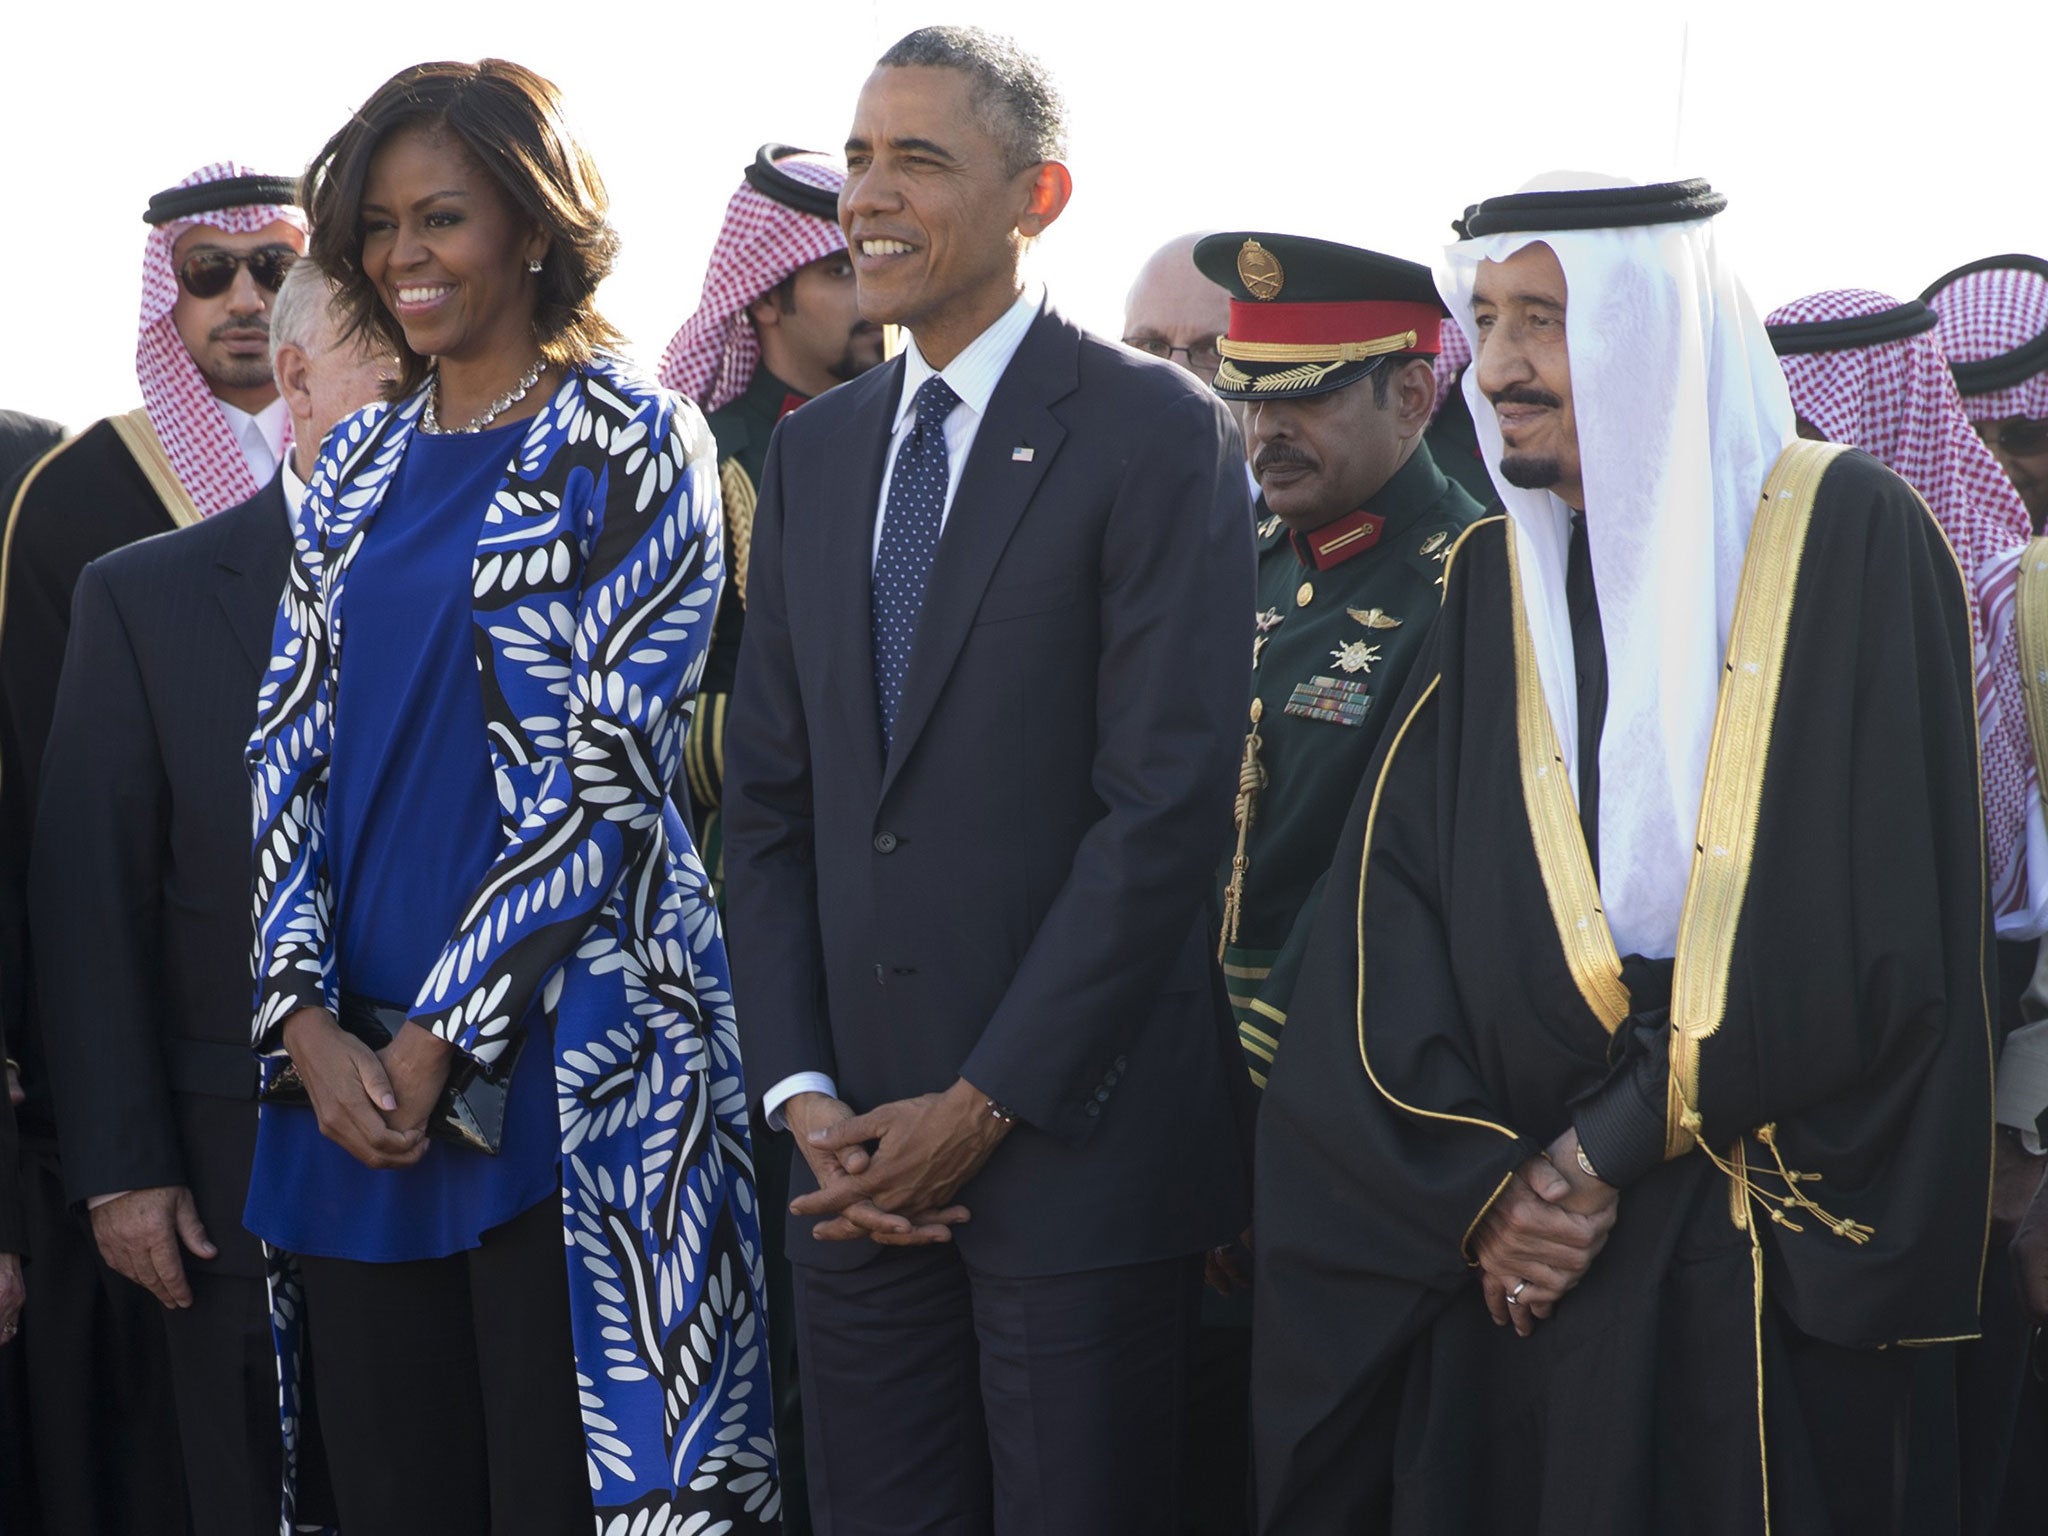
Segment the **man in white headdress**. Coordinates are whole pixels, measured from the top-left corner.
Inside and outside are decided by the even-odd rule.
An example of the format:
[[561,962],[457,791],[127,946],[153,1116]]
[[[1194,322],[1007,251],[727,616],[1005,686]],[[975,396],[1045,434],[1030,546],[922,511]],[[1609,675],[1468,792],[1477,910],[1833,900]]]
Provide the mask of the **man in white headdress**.
[[1475,346],[1463,388],[1507,515],[1474,525],[1449,564],[1443,611],[1351,813],[1261,1112],[1253,1422],[1263,1532],[1572,1532],[1572,1536],[1939,1531],[1925,1511],[1956,1506],[1954,1468],[1901,1450],[1953,1437],[1952,1405],[1926,1401],[1918,1353],[1975,1333],[1991,1152],[1986,896],[1967,598],[1959,570],[1920,497],[1868,455],[1802,439],[1765,329],[1715,247],[1710,220],[1726,203],[1702,181],[1638,186],[1576,175],[1474,206],[1439,269],[1440,292]]

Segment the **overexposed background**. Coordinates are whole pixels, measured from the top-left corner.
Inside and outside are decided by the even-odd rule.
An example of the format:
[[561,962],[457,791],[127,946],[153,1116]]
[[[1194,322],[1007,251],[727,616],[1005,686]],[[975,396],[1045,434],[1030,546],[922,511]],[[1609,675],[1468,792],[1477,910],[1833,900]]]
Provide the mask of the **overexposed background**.
[[1038,270],[1069,314],[1115,336],[1130,275],[1154,245],[1187,228],[1262,227],[1348,240],[1427,261],[1463,205],[1555,167],[1611,170],[1648,179],[1704,174],[1732,198],[1721,228],[1761,309],[1822,287],[1867,286],[1908,298],[1954,264],[2003,250],[2048,250],[2048,186],[2040,121],[2048,11],[2038,0],[1961,0],[1897,10],[1913,28],[1877,24],[1878,9],[1804,0],[1691,5],[1334,0],[1198,0],[1180,4],[1005,0],[694,3],[689,0],[503,0],[480,6],[436,4],[105,7],[74,1],[10,15],[1,114],[0,405],[82,424],[135,403],[134,331],[146,197],[207,161],[228,158],[295,175],[347,112],[396,69],[427,58],[512,57],[555,79],[608,181],[625,250],[603,304],[650,365],[693,306],[725,200],[761,141],[837,148],[873,57],[908,29],[940,20],[1010,31],[1048,63],[1069,97],[1076,198],[1037,253]]

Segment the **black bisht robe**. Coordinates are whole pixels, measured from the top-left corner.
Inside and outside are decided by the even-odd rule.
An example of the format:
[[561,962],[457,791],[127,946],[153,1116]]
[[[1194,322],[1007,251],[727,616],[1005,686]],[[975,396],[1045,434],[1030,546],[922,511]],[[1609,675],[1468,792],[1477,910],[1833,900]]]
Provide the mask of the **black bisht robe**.
[[[1581,1284],[1526,1341],[1490,1323],[1469,1258],[1472,1233],[1513,1170],[1567,1128],[1574,1100],[1671,1045],[1670,1014],[1592,972],[1538,852],[1538,829],[1559,846],[1524,773],[1532,653],[1519,671],[1507,520],[1476,524],[1452,562],[1443,611],[1347,822],[1258,1127],[1254,1434],[1263,1532],[1558,1533],[1587,1536],[1764,1531],[1765,1465],[1774,1529],[1813,1536],[1835,1529],[1842,1480],[1891,1480],[1864,1492],[1885,1511],[1917,1498],[1904,1459],[1865,1428],[1891,1429],[1918,1351],[1875,1347],[1973,1336],[1988,1213],[1991,1123],[1987,913],[1971,661],[1963,581],[1940,531],[1912,490],[1864,454],[1827,458],[1797,561],[1757,799],[1746,893],[1734,908],[1718,1027],[1697,1042],[1697,1078],[1671,1115],[1693,1114],[1699,1143],[1624,1188],[1612,1237]],[[1763,1127],[1815,1206],[1781,1211],[1799,1230],[1768,1221],[1767,1196],[1784,1192]],[[1743,1169],[1767,1201],[1742,1200],[1724,1166]],[[1832,1229],[1829,1218],[1862,1224],[1860,1243]]]

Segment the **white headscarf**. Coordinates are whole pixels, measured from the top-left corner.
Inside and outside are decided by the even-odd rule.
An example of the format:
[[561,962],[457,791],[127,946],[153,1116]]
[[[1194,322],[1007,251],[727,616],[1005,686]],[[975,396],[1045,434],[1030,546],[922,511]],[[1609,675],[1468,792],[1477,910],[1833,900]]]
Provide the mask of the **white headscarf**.
[[[1599,839],[1603,906],[1620,953],[1671,957],[1689,877],[1722,665],[1750,530],[1764,482],[1796,427],[1787,387],[1758,313],[1716,250],[1710,219],[1627,228],[1505,233],[1447,246],[1436,276],[1444,301],[1478,352],[1472,297],[1478,267],[1541,241],[1555,252],[1567,281],[1566,329],[1592,561],[1610,681],[1600,752]],[[1571,512],[1554,494],[1508,487],[1498,472],[1504,448],[1495,413],[1479,390],[1476,364],[1462,382],[1485,460],[1513,525],[1524,598],[1549,708],[1566,764],[1578,763],[1574,651],[1564,588]],[[1523,192],[1634,185],[1612,177],[1562,172],[1532,181]]]

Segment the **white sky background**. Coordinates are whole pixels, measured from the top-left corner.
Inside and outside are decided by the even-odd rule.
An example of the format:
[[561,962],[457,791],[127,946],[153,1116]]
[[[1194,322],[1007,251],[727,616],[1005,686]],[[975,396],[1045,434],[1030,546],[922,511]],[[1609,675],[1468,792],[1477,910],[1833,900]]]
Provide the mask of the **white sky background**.
[[1158,3],[994,0],[719,3],[564,0],[422,5],[106,6],[75,0],[10,14],[0,115],[6,238],[0,240],[0,405],[82,424],[135,403],[134,332],[147,195],[223,157],[295,174],[352,107],[399,67],[426,59],[506,55],[555,79],[608,182],[625,252],[600,300],[650,366],[695,301],[725,200],[761,141],[836,149],[873,58],[906,30],[941,19],[1010,31],[1049,64],[1068,97],[1076,197],[1035,258],[1057,301],[1085,326],[1116,336],[1128,279],[1151,248],[1184,229],[1258,227],[1337,238],[1428,261],[1463,205],[1556,167],[1611,170],[1648,179],[1703,174],[1732,198],[1720,228],[1761,310],[1822,287],[1871,286],[1906,298],[1955,264],[2004,250],[2048,251],[2039,91],[2048,50],[2048,7],[2037,0],[1962,0],[1888,8],[1791,0],[1700,5],[1321,0]]

